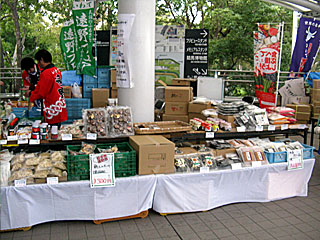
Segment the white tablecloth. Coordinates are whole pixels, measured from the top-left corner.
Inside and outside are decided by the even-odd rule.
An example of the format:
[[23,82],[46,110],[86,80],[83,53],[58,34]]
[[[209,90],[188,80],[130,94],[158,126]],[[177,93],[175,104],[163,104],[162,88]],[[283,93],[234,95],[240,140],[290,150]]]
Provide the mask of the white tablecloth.
[[22,187],[7,187],[1,188],[1,230],[25,227],[45,222],[60,220],[94,220],[114,218],[134,215],[151,208],[156,185],[156,179],[155,175],[149,175],[147,176],[139,176],[124,178],[116,178],[116,187],[106,188],[90,188],[89,181],[69,182],[52,185],[41,184]]
[[212,209],[227,204],[239,202],[264,202],[297,196],[307,196],[308,182],[311,176],[315,160],[312,159],[304,161],[304,169],[301,170],[287,171],[287,163],[272,164],[254,168],[245,168],[237,170],[214,171],[207,173],[173,174],[169,175],[157,175],[157,185],[154,197],[153,205],[153,209],[160,213],[171,213],[201,211]]

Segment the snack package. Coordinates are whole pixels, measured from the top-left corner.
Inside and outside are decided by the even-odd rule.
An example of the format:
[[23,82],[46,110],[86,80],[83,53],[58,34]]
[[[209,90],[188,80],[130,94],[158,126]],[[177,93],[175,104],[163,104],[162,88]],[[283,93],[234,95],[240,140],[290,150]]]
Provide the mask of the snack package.
[[131,109],[130,107],[113,106],[109,106],[108,108],[107,106],[107,112],[109,120],[109,125],[110,135],[113,137],[129,136],[134,135],[133,124]]
[[214,159],[216,162],[218,168],[221,169],[225,169],[229,167],[230,167],[230,163],[228,159],[229,158],[225,158],[222,156],[216,156]]
[[187,164],[184,157],[181,155],[179,156],[175,156],[174,161],[175,168],[176,172],[187,172],[188,170]]
[[94,108],[92,109],[84,109],[82,112],[84,124],[84,132],[85,134],[90,133],[96,133],[98,138],[104,138],[108,137],[108,122],[106,112],[107,111],[103,108]]
[[243,161],[246,166],[251,166],[251,162],[255,160],[252,148],[248,147],[242,147],[237,150],[237,151]]
[[107,148],[97,148],[100,153],[116,153],[118,152],[118,148],[115,144],[115,146]]
[[202,163],[197,154],[187,154],[189,155],[185,155],[185,159],[190,171],[192,172],[196,171],[200,171],[200,167],[202,167]]
[[209,167],[210,170],[213,169],[217,168],[217,166],[214,156],[211,152],[207,152],[205,153],[201,153],[198,155],[203,165],[203,166],[208,167]]
[[255,161],[259,161],[263,164],[268,164],[268,161],[265,155],[262,147],[254,146],[256,147],[252,147],[253,152],[255,159]]
[[229,153],[225,154],[226,159],[228,159],[230,164],[233,163],[242,163],[242,161],[238,154],[234,153]]
[[94,153],[94,151],[96,147],[96,145],[82,142],[81,146],[82,145],[81,151],[80,149],[79,153],[81,154],[88,155]]

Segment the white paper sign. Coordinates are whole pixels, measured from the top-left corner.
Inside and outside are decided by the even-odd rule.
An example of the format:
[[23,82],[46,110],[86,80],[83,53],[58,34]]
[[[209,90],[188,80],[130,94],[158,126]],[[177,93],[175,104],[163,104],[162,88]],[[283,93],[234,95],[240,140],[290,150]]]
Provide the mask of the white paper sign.
[[36,145],[40,144],[40,139],[30,139],[29,141],[29,145]]
[[210,167],[200,167],[200,173],[208,173],[210,169],[208,168]]
[[21,144],[28,144],[28,139],[19,139],[18,142],[19,146]]
[[206,132],[205,135],[206,133],[205,138],[214,138],[215,133],[213,132]]
[[61,134],[62,141],[71,141],[72,139],[72,134]]
[[6,145],[7,144],[7,140],[0,140],[0,145]]
[[275,131],[275,125],[269,125],[268,127],[268,131]]
[[262,165],[261,161],[252,161],[252,167],[260,167]]
[[240,126],[242,127],[237,127],[237,132],[245,132],[246,131],[246,127],[244,126]]
[[7,136],[7,140],[10,141],[17,141],[18,139],[17,135],[12,135],[14,136]]
[[97,134],[95,133],[87,133],[87,140],[96,140],[97,138]]
[[287,130],[288,128],[288,124],[285,124],[281,125],[281,130]]
[[26,186],[26,179],[20,179],[18,180],[14,180],[14,186],[17,187],[21,187]]
[[58,177],[47,177],[47,184],[50,185],[54,184],[58,184]]
[[256,126],[256,131],[263,131],[263,126]]
[[303,150],[301,149],[296,149],[294,150],[289,150],[288,149],[287,154],[288,170],[292,170],[303,169]]
[[242,164],[240,163],[232,163],[231,166],[232,170],[242,169]]
[[114,187],[115,185],[114,161],[114,153],[102,153],[100,154],[91,154],[89,155],[90,161],[90,184],[91,188],[100,187]]
[[303,124],[299,124],[298,127],[298,129],[303,129],[307,128],[307,125]]

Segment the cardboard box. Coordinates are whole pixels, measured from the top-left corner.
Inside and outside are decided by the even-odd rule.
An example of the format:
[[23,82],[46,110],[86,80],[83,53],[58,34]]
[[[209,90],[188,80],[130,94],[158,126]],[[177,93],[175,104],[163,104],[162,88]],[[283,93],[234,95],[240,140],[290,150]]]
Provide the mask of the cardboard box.
[[320,89],[320,79],[313,79],[313,89]]
[[313,106],[313,113],[320,113],[320,106]]
[[187,115],[171,115],[163,114],[162,119],[164,121],[175,121],[177,120],[182,121],[188,123],[189,121],[189,116]]
[[116,83],[114,82],[112,83],[111,84],[111,88],[114,89],[118,89]]
[[71,88],[73,87],[69,86],[63,86],[64,96],[66,98],[71,98],[72,94]]
[[310,120],[311,113],[309,112],[310,113],[296,112],[295,114],[295,118],[298,120]]
[[174,168],[174,162],[175,144],[167,139],[160,135],[152,135],[140,136],[130,136],[129,141],[130,145],[135,149],[137,153],[138,163],[138,175],[152,174],[174,173],[175,169]]
[[189,102],[191,101],[193,97],[192,88],[190,87],[166,87],[165,90],[165,102]]
[[200,113],[189,113],[188,115],[189,117],[189,122],[190,120],[190,119],[197,118],[204,120],[208,119],[203,115]]
[[315,118],[319,118],[320,113],[313,113],[313,117]]
[[210,109],[214,107],[209,103],[204,104],[194,103],[190,102],[188,106],[188,112],[191,113],[200,113],[204,110],[206,109]]
[[118,90],[116,89],[111,89],[111,98],[118,98]]
[[306,120],[298,120],[297,119],[296,124],[307,124],[310,122]]
[[110,69],[110,82],[112,83],[116,83],[116,69]]
[[214,150],[215,154],[215,156],[224,156],[225,158],[225,154],[232,153],[236,153],[236,149],[235,148],[232,148],[228,149],[218,149]]
[[188,103],[184,102],[166,102],[165,105],[165,114],[170,115],[168,114],[181,115],[187,115],[188,113]]
[[312,97],[314,101],[319,101],[320,99],[320,89],[312,89]]
[[93,108],[99,107],[103,107],[107,106],[107,102],[109,97],[109,89],[105,88],[93,88],[92,91],[92,104]]
[[173,78],[170,85],[177,86],[190,86],[191,82],[195,82],[196,81],[195,79],[179,78]]
[[301,112],[310,113],[311,111],[311,105],[303,104],[288,104],[285,106],[293,109],[297,112]]
[[296,97],[289,97],[288,100],[288,104],[309,104],[310,98],[311,97],[298,96],[294,96]]

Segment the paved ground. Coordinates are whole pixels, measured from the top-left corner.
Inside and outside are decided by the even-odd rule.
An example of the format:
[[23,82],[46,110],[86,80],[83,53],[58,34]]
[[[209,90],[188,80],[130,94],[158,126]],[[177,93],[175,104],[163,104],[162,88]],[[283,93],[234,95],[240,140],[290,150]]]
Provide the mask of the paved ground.
[[[63,240],[88,239],[92,240],[127,239],[131,240],[142,239],[169,239],[173,240],[178,239],[190,240],[203,239],[238,239],[242,240],[259,239],[259,240],[270,239],[293,240],[291,239],[304,240],[311,239],[320,240],[320,156],[316,153],[316,163],[311,180],[309,183],[309,193],[308,197],[298,197],[267,203],[245,203],[233,204],[218,208],[207,212],[190,213],[162,216],[155,212],[151,211],[148,217],[144,219],[127,220],[104,223],[100,225],[96,225],[91,221],[76,221],[54,222],[42,224],[35,226],[30,230],[25,232],[21,231],[2,233],[0,237],[2,239],[41,240]],[[317,134],[314,146],[319,147],[319,137]]]

